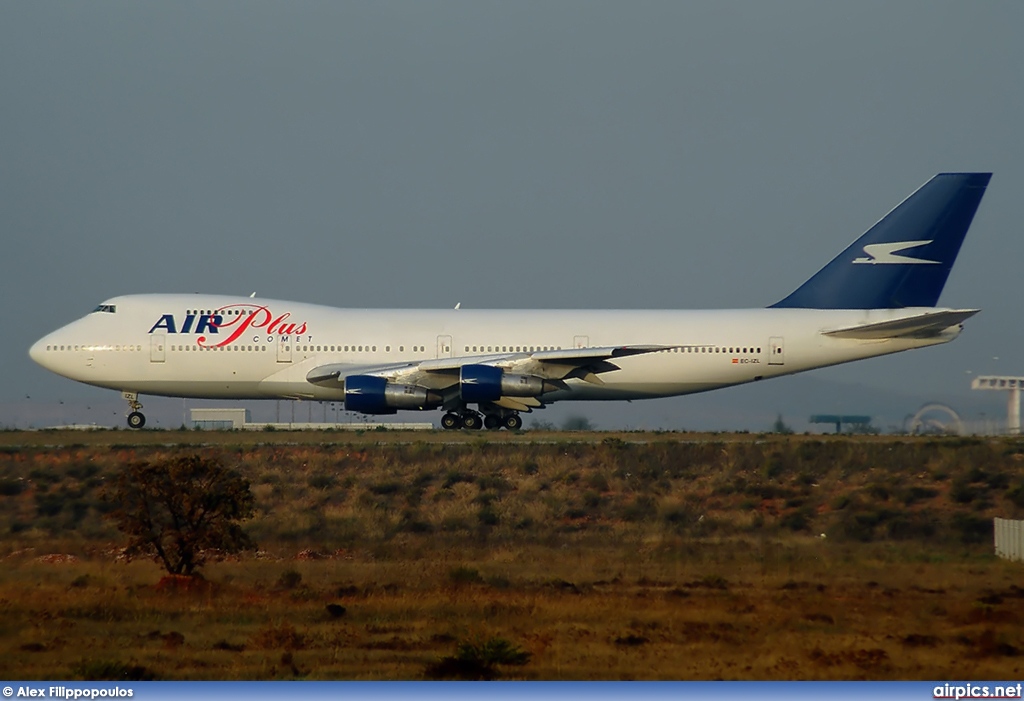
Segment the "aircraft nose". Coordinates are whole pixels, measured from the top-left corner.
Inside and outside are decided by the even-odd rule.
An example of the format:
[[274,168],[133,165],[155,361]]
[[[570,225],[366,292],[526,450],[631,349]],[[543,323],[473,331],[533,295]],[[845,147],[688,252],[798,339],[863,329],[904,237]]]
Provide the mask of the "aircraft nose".
[[29,350],[29,355],[32,360],[38,364],[42,365],[44,350],[43,350],[45,346],[42,339],[33,344]]
[[51,344],[50,336],[46,336],[39,340],[30,347],[29,351],[29,355],[32,360],[39,365],[47,369],[52,369],[47,352],[48,345]]

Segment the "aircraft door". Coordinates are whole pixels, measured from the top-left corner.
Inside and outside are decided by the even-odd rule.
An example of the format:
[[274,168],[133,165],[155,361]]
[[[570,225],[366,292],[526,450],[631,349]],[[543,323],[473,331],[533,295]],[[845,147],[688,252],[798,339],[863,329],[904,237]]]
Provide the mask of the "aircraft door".
[[282,363],[290,363],[292,360],[292,336],[279,336],[276,337],[277,349],[277,362]]
[[448,335],[439,335],[437,338],[437,349],[436,358],[448,358],[453,357],[452,347],[452,336]]
[[165,350],[166,334],[162,333],[155,333],[151,335],[151,353],[150,358],[152,363],[161,363],[165,362]]
[[575,335],[574,338],[573,347],[578,349],[581,348],[585,348],[589,347],[589,335]]
[[784,365],[784,341],[783,337],[771,337],[769,344],[769,354],[768,365]]

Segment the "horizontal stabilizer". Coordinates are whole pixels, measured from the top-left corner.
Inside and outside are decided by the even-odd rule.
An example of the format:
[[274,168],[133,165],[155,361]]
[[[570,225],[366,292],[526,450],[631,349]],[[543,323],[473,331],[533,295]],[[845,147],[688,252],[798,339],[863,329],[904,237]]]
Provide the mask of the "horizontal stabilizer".
[[936,336],[948,328],[959,324],[981,310],[946,310],[944,311],[930,312],[888,321],[865,324],[823,332],[824,335],[840,338],[875,340],[906,337],[921,338]]

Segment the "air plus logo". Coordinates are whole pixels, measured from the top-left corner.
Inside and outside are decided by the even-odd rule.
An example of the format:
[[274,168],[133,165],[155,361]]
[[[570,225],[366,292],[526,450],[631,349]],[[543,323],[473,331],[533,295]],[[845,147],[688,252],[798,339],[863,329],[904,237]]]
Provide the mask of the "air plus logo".
[[851,263],[858,264],[939,264],[941,261],[926,260],[896,254],[906,249],[914,248],[932,243],[932,240],[898,242],[870,244],[863,247],[863,251],[867,254],[867,257],[857,257]]
[[223,347],[236,340],[248,330],[263,330],[269,342],[276,336],[286,337],[305,334],[308,330],[306,322],[297,323],[290,321],[291,313],[285,312],[277,316],[268,308],[262,305],[240,304],[224,305],[211,313],[206,314],[190,313],[185,315],[180,325],[174,314],[163,314],[148,332],[164,331],[169,334],[187,333],[219,335],[223,333],[227,336],[222,340],[218,338],[216,343],[208,343],[206,335],[200,335],[197,341],[198,345],[206,347]]

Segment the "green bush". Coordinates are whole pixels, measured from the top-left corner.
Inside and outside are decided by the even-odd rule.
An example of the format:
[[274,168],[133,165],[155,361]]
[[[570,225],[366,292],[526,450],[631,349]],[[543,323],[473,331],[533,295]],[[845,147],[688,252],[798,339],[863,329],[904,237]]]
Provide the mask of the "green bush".
[[335,485],[336,480],[335,476],[329,473],[320,473],[312,475],[307,481],[307,484],[312,488],[321,490],[325,490],[329,489]]
[[973,501],[979,495],[979,490],[971,485],[970,481],[961,478],[954,481],[950,489],[950,496],[953,501],[959,504],[968,504]]
[[1024,509],[1024,482],[1020,482],[1006,491],[1004,496],[1012,502],[1016,507]]
[[490,527],[499,525],[499,516],[490,505],[486,505],[479,510],[477,516],[478,521],[481,525]]
[[609,483],[607,478],[602,472],[594,472],[587,477],[586,481],[586,485],[590,488],[600,493],[607,493],[610,489]]
[[397,527],[399,531],[404,532],[418,534],[428,534],[433,532],[433,526],[428,522],[422,519],[417,511],[408,510],[403,513]]
[[899,497],[904,505],[909,506],[922,501],[933,499],[939,494],[938,490],[932,488],[916,486],[911,486],[900,493]]
[[35,497],[37,513],[42,517],[56,516],[63,510],[66,499],[64,495],[57,493],[37,493]]
[[154,672],[143,666],[111,661],[103,661],[83,660],[72,667],[73,674],[78,678],[89,681],[150,681],[158,679]]
[[906,512],[894,514],[884,525],[884,532],[887,537],[897,540],[922,540],[927,541],[933,539],[940,530],[940,524],[937,516],[933,511],[926,510],[917,512]]
[[83,481],[98,474],[100,469],[97,465],[90,463],[83,465],[76,465],[68,468],[67,473],[70,476],[81,481]]
[[23,482],[13,479],[0,479],[0,496],[17,496],[23,492],[25,488]]
[[475,481],[472,475],[456,470],[450,470],[445,476],[442,486],[445,488],[449,488],[461,482],[471,483]]
[[788,530],[796,532],[809,530],[814,511],[808,507],[801,507],[783,516],[780,520],[780,526]]
[[520,469],[521,473],[525,475],[536,475],[539,471],[539,467],[537,463],[533,461],[528,461],[524,463]]
[[503,493],[510,491],[513,487],[505,478],[497,474],[492,475],[482,475],[478,477],[476,481],[478,486],[481,490],[488,490]]
[[499,676],[499,666],[521,666],[528,663],[532,654],[502,638],[493,637],[483,642],[464,642],[459,645],[455,655],[443,658],[437,662],[427,665],[424,675],[429,679],[490,680]]
[[402,484],[397,481],[386,481],[372,484],[368,487],[369,491],[379,496],[385,496],[395,494],[402,490]]
[[293,569],[289,569],[281,574],[277,582],[277,587],[284,589],[293,589],[300,585],[302,581],[302,574]]
[[963,544],[975,544],[993,540],[993,524],[992,519],[980,517],[973,514],[956,513],[951,520],[951,526],[953,531]]
[[657,510],[655,500],[650,495],[639,495],[633,501],[626,504],[622,510],[622,517],[625,521],[632,522],[637,522],[650,520],[655,514]]
[[449,575],[449,581],[455,584],[473,584],[483,582],[483,579],[478,569],[465,566],[459,566],[450,570]]

